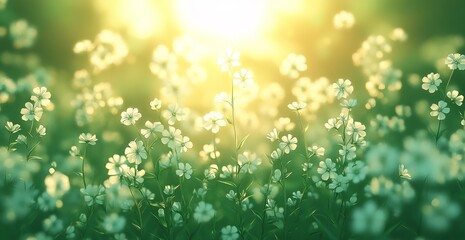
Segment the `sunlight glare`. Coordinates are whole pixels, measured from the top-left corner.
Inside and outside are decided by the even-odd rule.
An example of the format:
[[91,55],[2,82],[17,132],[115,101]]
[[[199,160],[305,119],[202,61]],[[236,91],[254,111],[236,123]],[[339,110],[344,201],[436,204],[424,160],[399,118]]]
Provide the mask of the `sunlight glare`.
[[178,19],[183,30],[191,34],[218,40],[223,40],[237,42],[257,37],[263,32],[267,18],[268,8],[267,0],[256,0],[252,1],[246,0],[237,0],[233,1],[223,0],[199,0],[195,1],[187,0],[176,0],[176,6]]

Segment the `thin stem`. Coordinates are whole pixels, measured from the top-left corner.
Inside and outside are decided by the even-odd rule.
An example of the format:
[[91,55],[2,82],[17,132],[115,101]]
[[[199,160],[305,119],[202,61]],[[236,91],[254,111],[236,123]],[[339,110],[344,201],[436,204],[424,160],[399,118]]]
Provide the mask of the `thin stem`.
[[11,131],[9,134],[8,142],[8,146],[7,151],[9,152],[11,148],[11,142],[13,133]]
[[[450,75],[448,80],[444,89],[444,93],[445,93],[443,97],[442,101],[445,101],[447,96],[446,93],[447,93],[447,89],[449,85],[454,72],[454,70],[453,69]],[[441,124],[443,120],[439,120],[439,121],[435,137],[435,141],[437,145],[440,135]]]
[[287,228],[286,224],[287,216],[286,218],[287,212],[287,205],[286,187],[286,183],[285,179],[286,173],[284,167],[283,161],[281,161],[281,169],[282,173],[284,176],[281,181],[281,182],[283,189],[283,202],[284,206],[283,219],[283,239],[286,240],[287,238]]
[[268,196],[270,189],[271,181],[273,173],[273,168],[271,168],[271,170],[268,182],[267,188],[265,194],[265,196],[263,208],[263,214],[261,226],[261,232],[260,239],[263,240],[264,238],[265,229],[266,223],[266,206],[268,198]]
[[142,216],[139,204],[137,201],[133,192],[130,185],[128,185],[128,187],[130,191],[131,195],[137,210],[139,220],[140,238],[143,239],[143,227]]
[[35,149],[40,143],[40,139],[29,151],[26,157],[26,161],[28,161],[30,157],[30,156]]
[[[235,112],[234,95],[234,81],[231,79],[231,99],[232,117],[232,122],[234,135],[235,149],[235,154],[237,158],[237,134],[235,122]],[[231,78],[231,70],[229,73],[230,77]]]
[[299,121],[300,126],[302,133],[302,139],[304,148],[305,156],[306,158],[307,156],[307,147],[306,143],[305,130],[303,126],[302,118],[299,110],[297,110],[297,113]]
[[81,166],[82,176],[84,188],[86,188],[87,184],[86,186],[85,173],[85,159],[87,151],[87,143],[84,148],[84,152],[82,156],[82,168]]

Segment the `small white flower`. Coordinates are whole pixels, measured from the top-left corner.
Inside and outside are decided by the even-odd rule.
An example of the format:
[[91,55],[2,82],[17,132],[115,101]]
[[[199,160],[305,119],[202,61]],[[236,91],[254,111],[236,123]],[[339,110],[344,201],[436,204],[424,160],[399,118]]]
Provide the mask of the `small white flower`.
[[454,70],[458,68],[460,70],[465,70],[465,56],[458,53],[453,53],[455,54],[449,54],[446,59],[445,62],[445,63],[450,69]]
[[294,102],[296,101],[293,102],[289,104],[288,103],[288,107],[291,111],[292,110],[298,111],[304,109],[307,105],[306,103],[302,102]]
[[440,80],[440,75],[437,73],[431,73],[421,79],[423,83],[422,85],[422,89],[423,89],[430,92],[431,93],[433,93],[438,90],[438,88],[442,82],[441,78]]
[[399,176],[402,178],[409,180],[413,179],[412,178],[409,172],[405,167],[404,164],[400,164],[399,167]]
[[98,139],[97,139],[95,134],[87,133],[81,133],[79,137],[79,143],[84,144],[95,145]]
[[231,48],[227,48],[221,53],[217,60],[217,63],[220,67],[221,71],[225,72],[230,71],[235,67],[240,65],[239,61],[240,55],[240,53],[235,51]]
[[186,179],[190,179],[193,172],[192,167],[189,163],[178,163],[178,170],[177,168],[176,173],[179,177],[183,177],[183,175]]
[[337,99],[346,98],[352,93],[354,89],[350,80],[338,79],[339,80],[335,83],[333,83],[333,88],[336,94]]
[[156,133],[160,133],[164,130],[164,126],[159,122],[154,122],[146,121],[145,125],[146,129],[141,129],[140,131],[142,135],[146,138],[148,138],[152,135],[156,136]]
[[46,135],[46,129],[43,125],[39,125],[39,126],[36,130],[36,131],[41,137]]
[[128,108],[127,110],[122,112],[121,114],[121,118],[120,122],[124,125],[129,126],[129,125],[133,125],[135,124],[137,120],[139,120],[142,116],[137,108]]
[[104,201],[105,188],[101,185],[87,185],[86,188],[81,188],[80,191],[84,196],[85,201],[89,207],[95,204],[97,204],[102,205]]
[[450,111],[450,108],[447,107],[447,103],[441,100],[441,101],[438,102],[438,104],[432,104],[430,108],[432,110],[430,113],[431,116],[436,117],[436,115],[438,120],[444,120],[446,117],[446,113],[447,115]]
[[20,131],[21,129],[20,125],[18,124],[14,124],[10,121],[7,121],[7,123],[5,127],[9,133],[10,132],[12,134]]
[[282,62],[280,66],[280,73],[285,76],[287,76],[293,79],[297,79],[300,75],[300,72],[306,71],[307,69],[306,59],[305,56],[299,54],[291,53]]
[[239,239],[240,235],[239,234],[238,228],[235,226],[227,225],[227,226],[222,228],[221,231],[221,240],[235,240]]
[[247,173],[253,174],[253,173],[261,163],[261,158],[258,157],[255,153],[251,153],[246,151],[246,152],[243,153],[238,155],[238,163],[241,168],[240,169],[242,173]]
[[199,223],[204,223],[208,222],[213,218],[215,214],[215,210],[214,210],[212,205],[203,201],[201,201],[195,209],[194,212],[194,219]]
[[27,121],[34,121],[32,120],[40,121],[41,118],[43,113],[43,109],[37,104],[33,104],[29,102],[26,102],[25,107],[26,108],[22,108],[20,112],[22,115],[22,120]]
[[128,160],[128,162],[137,164],[138,166],[142,161],[142,159],[147,159],[147,153],[143,145],[143,142],[138,140],[139,141],[131,141],[128,145],[125,150],[125,154]]
[[168,108],[166,110],[162,111],[162,116],[167,120],[169,125],[174,125],[177,121],[181,121],[184,119],[185,115],[185,113],[183,109],[177,104],[169,104]]
[[276,128],[272,128],[274,129],[269,133],[267,134],[267,138],[272,142],[273,142],[279,139],[279,134]]
[[182,140],[181,130],[175,128],[171,126],[169,126],[168,130],[163,130],[162,134],[161,141],[163,144],[168,145],[168,147],[172,149],[176,149],[179,147]]
[[328,119],[327,123],[324,124],[327,129],[329,130],[335,128],[333,129],[338,129],[342,124],[341,120],[339,119],[333,118],[329,118],[331,119]]
[[464,97],[463,95],[459,95],[459,92],[456,90],[452,90],[454,91],[448,91],[447,93],[447,97],[454,103],[458,106],[461,106],[463,103]]
[[48,92],[46,87],[37,87],[33,89],[33,94],[30,99],[36,103],[40,106],[44,106],[45,107],[50,104],[50,100],[51,94],[52,93]]
[[317,170],[318,173],[321,174],[321,179],[325,181],[329,179],[333,179],[337,176],[336,171],[336,164],[332,162],[333,161],[329,158],[328,158],[323,161],[320,161],[319,166],[319,167]]
[[245,88],[252,85],[253,83],[253,73],[250,71],[246,69],[242,69],[238,72],[235,72],[233,75],[233,84],[238,86],[242,88]]
[[282,140],[279,144],[279,148],[283,150],[285,152],[283,153],[289,154],[289,153],[297,148],[297,138],[292,136],[291,134],[286,135],[288,136],[284,136],[280,139]]
[[161,107],[162,103],[160,99],[156,98],[155,98],[150,102],[150,106],[152,110],[159,110]]
[[334,16],[333,21],[334,27],[337,29],[349,29],[354,25],[355,21],[354,15],[351,13],[346,11],[342,11],[340,12]]
[[219,132],[220,127],[222,127],[226,126],[226,121],[225,121],[223,116],[222,113],[213,111],[208,113],[203,117],[204,123],[204,127],[206,130],[210,130],[215,134]]
[[312,155],[316,155],[318,157],[324,156],[325,152],[325,148],[316,146],[315,145],[311,147],[307,147],[307,149]]

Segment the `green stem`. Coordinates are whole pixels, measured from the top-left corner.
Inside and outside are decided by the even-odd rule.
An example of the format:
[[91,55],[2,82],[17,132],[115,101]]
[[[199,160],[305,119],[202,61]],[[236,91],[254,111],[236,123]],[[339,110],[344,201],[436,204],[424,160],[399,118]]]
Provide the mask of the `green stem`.
[[82,158],[82,167],[81,165],[82,176],[84,188],[85,189],[87,185],[86,186],[85,173],[85,159],[87,151],[87,143],[84,148],[84,152],[81,158]]
[[297,110],[297,113],[299,121],[300,126],[302,133],[302,138],[304,149],[305,157],[307,157],[307,147],[306,143],[305,130],[303,124],[301,115],[299,110]]
[[131,195],[137,210],[139,220],[140,238],[141,239],[143,239],[143,227],[142,216],[139,204],[137,201],[133,192],[130,185],[128,185],[128,187],[130,191]]
[[271,181],[273,173],[273,168],[272,166],[268,182],[267,188],[265,193],[265,197],[263,207],[263,214],[261,226],[261,231],[260,240],[263,240],[264,238],[265,229],[266,223],[266,206],[268,198],[268,196],[270,189]]
[[[448,80],[444,89],[444,93],[445,93],[443,97],[443,101],[445,101],[447,96],[446,93],[447,93],[447,89],[449,85],[454,72],[454,70],[453,69],[450,75]],[[439,120],[439,121],[435,137],[435,141],[437,145],[440,135],[441,124],[443,120]]]
[[283,161],[281,161],[281,169],[282,173],[284,176],[281,181],[281,182],[283,189],[283,202],[284,206],[283,219],[283,239],[286,240],[287,238],[287,228],[286,224],[287,216],[287,200],[286,187],[286,183],[285,179],[286,173],[284,168]]

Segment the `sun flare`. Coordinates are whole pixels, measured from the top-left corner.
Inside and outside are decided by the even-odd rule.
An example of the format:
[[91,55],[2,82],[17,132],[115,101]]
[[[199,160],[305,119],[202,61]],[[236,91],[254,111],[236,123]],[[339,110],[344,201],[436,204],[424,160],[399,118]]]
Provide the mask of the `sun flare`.
[[266,26],[268,9],[267,1],[263,0],[257,0],[253,1],[243,0],[230,1],[220,0],[200,0],[196,1],[182,0],[175,1],[179,22],[183,30],[189,33],[200,37],[233,42],[238,42],[257,37],[261,34]]

